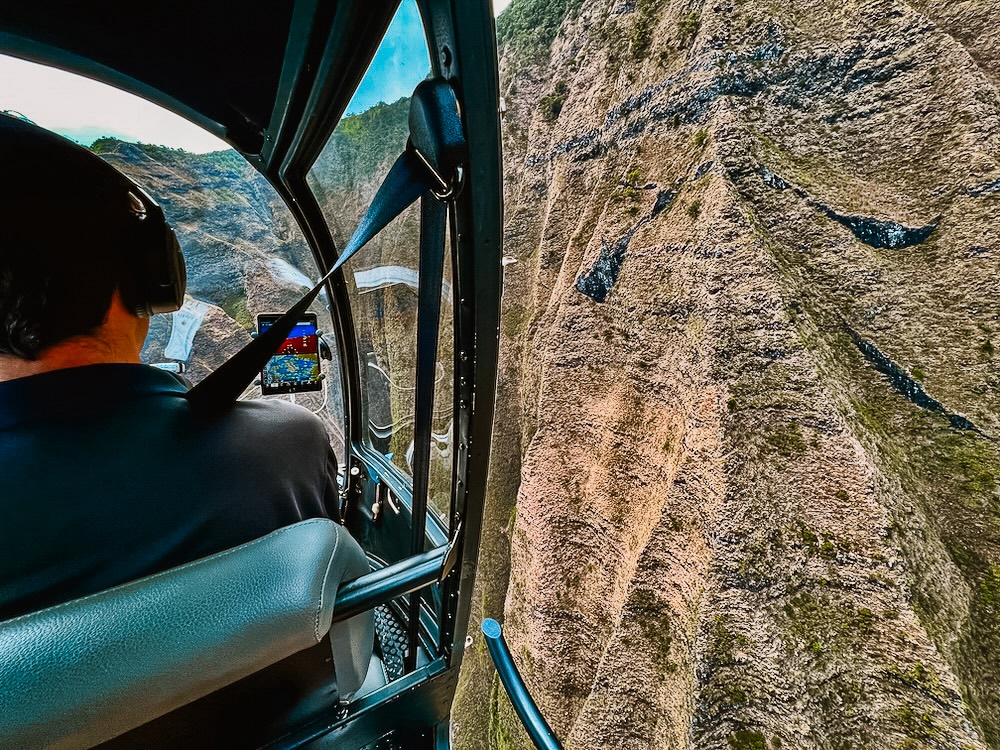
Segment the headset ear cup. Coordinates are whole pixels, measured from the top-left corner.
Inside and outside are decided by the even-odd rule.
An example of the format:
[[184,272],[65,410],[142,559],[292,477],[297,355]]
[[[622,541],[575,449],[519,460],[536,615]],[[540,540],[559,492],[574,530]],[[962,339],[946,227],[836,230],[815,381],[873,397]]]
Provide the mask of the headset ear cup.
[[178,309],[183,305],[187,284],[187,271],[185,258],[173,230],[171,230],[171,235],[178,263],[179,291],[177,295],[177,303]]
[[134,270],[132,279],[122,283],[122,296],[126,297],[126,289],[131,287],[130,299],[126,303],[139,317],[148,317],[157,313],[169,313],[178,310],[183,304],[186,287],[186,264],[174,231],[167,222],[160,206],[141,188],[130,181],[133,194],[141,205],[141,211],[136,214],[136,228],[134,238],[134,261],[131,265]]
[[185,260],[174,231],[168,224],[164,223],[165,235],[165,250],[166,256],[163,268],[165,272],[159,283],[159,288],[151,295],[150,308],[153,313],[169,313],[180,309],[183,304],[187,279]]
[[126,309],[138,317],[150,317],[152,313],[147,302],[147,295],[144,281],[148,275],[145,267],[146,255],[141,249],[142,236],[140,232],[136,231],[132,235],[129,245],[125,249],[127,255],[123,258],[124,268],[119,279],[118,289],[122,302]]

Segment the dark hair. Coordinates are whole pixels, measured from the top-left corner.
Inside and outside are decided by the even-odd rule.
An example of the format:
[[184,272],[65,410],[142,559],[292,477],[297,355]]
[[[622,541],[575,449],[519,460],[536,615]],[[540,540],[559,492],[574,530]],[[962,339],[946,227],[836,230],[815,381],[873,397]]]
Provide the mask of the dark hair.
[[0,353],[35,360],[45,349],[73,337],[91,333],[103,323],[125,268],[132,217],[126,183],[116,170],[88,150],[26,121],[0,115]]

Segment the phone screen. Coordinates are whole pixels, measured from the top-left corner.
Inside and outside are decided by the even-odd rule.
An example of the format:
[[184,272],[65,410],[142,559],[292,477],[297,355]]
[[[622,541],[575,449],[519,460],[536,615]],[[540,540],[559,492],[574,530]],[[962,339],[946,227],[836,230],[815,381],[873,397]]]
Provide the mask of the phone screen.
[[[316,315],[307,314],[297,323],[278,351],[267,363],[261,373],[261,388],[263,394],[297,393],[322,390],[317,323]],[[260,314],[258,318],[258,331],[263,334],[281,316],[277,314]]]

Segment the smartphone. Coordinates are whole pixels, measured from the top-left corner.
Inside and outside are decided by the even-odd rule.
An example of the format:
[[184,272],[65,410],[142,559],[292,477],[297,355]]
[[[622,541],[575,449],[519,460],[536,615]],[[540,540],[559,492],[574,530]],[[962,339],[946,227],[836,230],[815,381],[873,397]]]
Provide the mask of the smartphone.
[[[261,390],[264,395],[322,391],[317,318],[315,314],[306,313],[296,324],[278,351],[267,363],[261,373]],[[257,318],[258,333],[263,333],[269,329],[272,324],[280,318],[282,314],[259,314]]]

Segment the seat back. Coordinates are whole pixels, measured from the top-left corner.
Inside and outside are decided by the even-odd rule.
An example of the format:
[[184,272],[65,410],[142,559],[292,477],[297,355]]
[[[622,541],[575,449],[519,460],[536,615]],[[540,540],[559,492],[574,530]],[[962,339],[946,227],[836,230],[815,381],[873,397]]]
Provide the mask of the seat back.
[[340,694],[351,694],[363,682],[372,649],[374,620],[370,611],[330,628],[337,589],[342,582],[369,572],[367,557],[345,529],[330,520],[318,519],[298,523],[233,549],[99,593],[0,623],[0,745],[21,748],[88,748],[152,720],[312,646],[330,633]]

